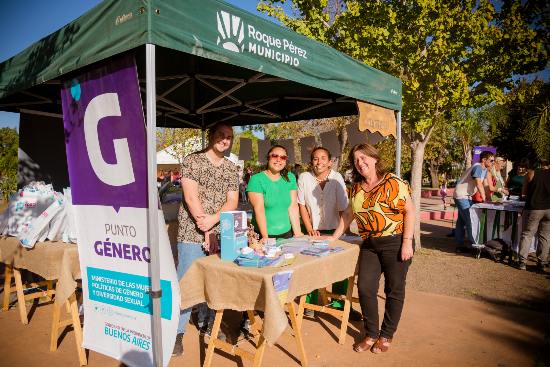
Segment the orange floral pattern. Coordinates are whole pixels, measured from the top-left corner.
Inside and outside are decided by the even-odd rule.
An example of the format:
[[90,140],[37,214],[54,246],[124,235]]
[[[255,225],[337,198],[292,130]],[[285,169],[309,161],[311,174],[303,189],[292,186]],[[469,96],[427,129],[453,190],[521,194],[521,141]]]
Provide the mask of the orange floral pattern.
[[403,233],[404,211],[406,200],[410,200],[410,188],[408,184],[394,174],[388,173],[384,177],[379,184],[368,192],[364,191],[359,183],[355,183],[351,188],[350,196],[353,211],[358,227],[359,233],[363,239],[370,237],[379,237]]

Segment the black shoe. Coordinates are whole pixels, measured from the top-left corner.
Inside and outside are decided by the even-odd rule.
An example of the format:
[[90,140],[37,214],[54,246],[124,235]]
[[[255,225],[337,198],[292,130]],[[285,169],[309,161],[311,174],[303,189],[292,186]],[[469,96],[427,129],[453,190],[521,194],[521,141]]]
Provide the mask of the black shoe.
[[455,248],[455,252],[458,253],[466,253],[470,252],[470,247],[464,246],[458,246]]
[[[205,325],[199,329],[200,335],[207,337],[211,337],[213,326],[213,322],[210,322],[206,325]],[[218,331],[217,339],[225,341],[227,338],[224,332],[223,332],[220,327],[219,333]]]
[[516,264],[516,268],[519,270],[526,270],[526,264],[521,262],[519,262]]
[[183,350],[183,346],[182,341],[184,333],[180,333],[176,335],[176,338],[172,354],[172,356],[179,356],[183,355],[184,351]]
[[252,339],[255,337],[254,336],[250,330],[250,320],[247,319],[242,321],[240,326],[239,329],[239,335],[238,339],[243,339],[241,338],[248,339]]
[[356,309],[351,308],[349,315],[349,320],[354,321],[361,321],[363,318],[362,313],[355,310]]

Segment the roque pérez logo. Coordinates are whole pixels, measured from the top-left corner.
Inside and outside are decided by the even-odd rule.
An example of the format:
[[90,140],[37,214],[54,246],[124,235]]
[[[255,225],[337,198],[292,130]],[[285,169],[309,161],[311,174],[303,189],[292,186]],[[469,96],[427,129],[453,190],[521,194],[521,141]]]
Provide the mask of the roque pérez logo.
[[[295,67],[299,67],[301,60],[307,60],[307,51],[297,46],[291,41],[284,38],[279,38],[261,31],[250,24],[245,25],[241,18],[224,11],[217,11],[217,23],[218,33],[217,44],[230,51],[240,53],[245,51]],[[249,42],[245,42],[245,33]]]

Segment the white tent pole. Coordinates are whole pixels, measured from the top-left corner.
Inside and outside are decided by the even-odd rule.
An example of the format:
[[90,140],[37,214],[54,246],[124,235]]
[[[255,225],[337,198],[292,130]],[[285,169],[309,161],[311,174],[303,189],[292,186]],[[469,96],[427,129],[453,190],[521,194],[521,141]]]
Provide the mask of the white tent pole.
[[401,126],[401,111],[397,111],[396,114],[396,119],[397,123],[396,130],[396,157],[395,174],[400,177],[401,175],[401,147],[402,143]]
[[156,84],[155,45],[151,44],[146,44],[146,99],[147,121],[147,162],[148,212],[148,242],[150,249],[150,258],[151,293],[153,304],[152,334],[153,342],[153,361],[155,366],[159,367],[163,367],[162,331],[160,305],[161,305],[160,268],[159,243],[158,212],[158,199],[156,181]]

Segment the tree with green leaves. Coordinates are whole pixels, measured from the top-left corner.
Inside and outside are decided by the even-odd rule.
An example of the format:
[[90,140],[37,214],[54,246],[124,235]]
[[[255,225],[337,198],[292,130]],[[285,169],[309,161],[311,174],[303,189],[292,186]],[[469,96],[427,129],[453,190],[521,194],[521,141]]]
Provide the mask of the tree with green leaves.
[[[461,107],[477,108],[490,102],[502,99],[505,89],[512,85],[511,77],[515,74],[521,75],[541,70],[546,67],[548,60],[548,12],[544,12],[546,2],[518,0],[463,0],[459,1],[411,0],[364,1],[360,0],[293,0],[292,10],[287,14],[282,4],[286,0],[265,0],[258,3],[258,9],[277,19],[286,26],[311,38],[316,39],[376,68],[401,78],[403,85],[403,137],[411,149],[412,159],[411,185],[417,213],[420,208],[420,192],[425,148],[438,124],[443,123],[445,115]],[[420,225],[418,217],[415,226],[416,244],[420,245]]]
[[488,138],[486,128],[484,125],[482,115],[482,111],[479,110],[475,111],[470,109],[463,108],[452,112],[450,124],[452,125],[457,142],[462,149],[462,157],[465,163],[465,168],[471,167],[472,163],[472,155],[473,147],[476,145],[486,144]]
[[550,84],[536,79],[533,83],[521,82],[512,90],[506,94],[504,103],[487,108],[481,112],[490,126],[492,139],[491,143],[497,148],[498,152],[511,160],[518,160],[524,157],[528,158],[533,162],[537,160],[548,159],[550,155],[550,123],[548,116],[550,105]]
[[16,129],[8,128],[0,128],[0,192],[4,200],[8,199],[9,195],[17,190],[17,180],[18,156],[19,138]]
[[269,124],[265,127],[264,131],[266,138],[271,140],[286,139],[295,139],[295,143],[296,161],[304,165],[309,164],[310,161],[302,162],[300,155],[301,149],[298,143],[300,138],[311,136],[315,137],[317,145],[321,145],[321,133],[335,130],[338,137],[340,148],[340,152],[331,152],[334,157],[336,157],[333,167],[335,170],[339,170],[343,163],[343,154],[347,147],[347,133],[346,126],[356,120],[356,116],[346,116],[340,117],[320,119],[304,121],[286,122],[275,124]]
[[189,154],[202,148],[202,133],[200,129],[184,128],[157,128],[157,151],[160,151],[168,147],[172,147],[168,152],[181,163],[184,157]]

